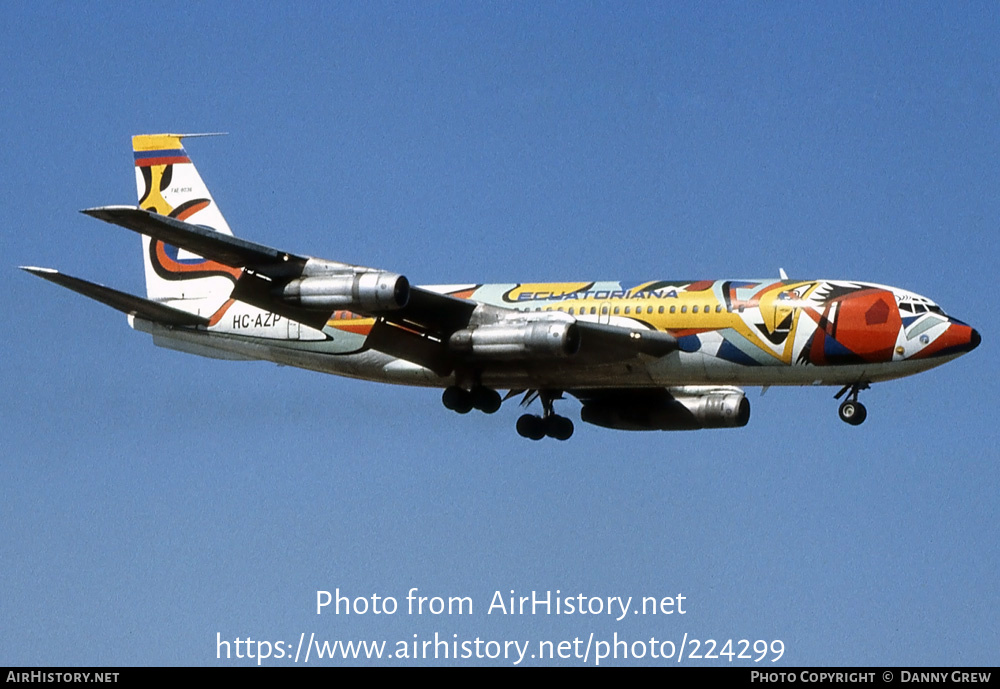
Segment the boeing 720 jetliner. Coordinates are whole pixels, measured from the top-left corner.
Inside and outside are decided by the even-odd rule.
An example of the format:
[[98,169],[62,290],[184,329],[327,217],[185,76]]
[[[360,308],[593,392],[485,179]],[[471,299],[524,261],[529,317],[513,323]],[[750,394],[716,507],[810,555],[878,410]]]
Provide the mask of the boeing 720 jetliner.
[[741,386],[810,385],[839,386],[840,419],[857,426],[867,415],[857,395],[870,384],[929,370],[979,346],[981,337],[971,326],[950,317],[929,299],[899,288],[840,280],[750,279],[679,281],[480,284],[416,287],[401,274],[286,252],[234,236],[182,145],[183,134],[133,136],[139,206],[104,206],[81,212],[142,234],[147,298],[135,296],[48,269],[24,266],[27,271],[125,312],[132,328],[151,334],[155,344],[210,358],[266,361],[367,380],[443,389],[443,404],[453,411],[496,413],[504,400],[523,394],[522,407],[540,401],[541,415],[522,414],[515,425],[521,437],[567,439],[573,434],[573,421],[554,412],[554,403],[567,394],[580,399],[583,422],[620,430],[673,430],[745,426],[751,409]]

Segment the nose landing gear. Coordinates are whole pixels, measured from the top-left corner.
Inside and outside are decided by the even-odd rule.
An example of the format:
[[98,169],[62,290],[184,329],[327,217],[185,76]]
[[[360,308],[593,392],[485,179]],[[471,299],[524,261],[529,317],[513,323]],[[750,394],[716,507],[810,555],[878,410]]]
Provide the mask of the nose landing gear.
[[838,414],[841,420],[851,425],[857,426],[864,422],[867,416],[867,411],[864,405],[858,401],[858,395],[861,390],[870,389],[869,383],[855,383],[844,386],[835,396],[835,399],[839,399],[849,392],[848,398],[839,406]]

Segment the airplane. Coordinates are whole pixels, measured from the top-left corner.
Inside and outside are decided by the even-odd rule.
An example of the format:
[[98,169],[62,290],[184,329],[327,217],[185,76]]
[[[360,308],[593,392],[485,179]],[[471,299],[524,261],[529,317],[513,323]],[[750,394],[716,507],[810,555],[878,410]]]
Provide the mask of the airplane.
[[492,415],[506,400],[522,396],[522,407],[539,400],[542,414],[523,413],[515,424],[519,436],[566,440],[575,432],[572,420],[555,412],[554,404],[568,394],[582,402],[581,421],[605,428],[634,431],[745,427],[751,410],[743,386],[836,385],[840,419],[851,425],[861,425],[868,413],[857,397],[872,384],[926,371],[976,348],[982,340],[977,330],[950,316],[931,300],[900,288],[847,280],[789,280],[783,269],[778,279],[611,281],[413,286],[403,274],[283,251],[234,236],[181,142],[203,134],[157,134],[132,137],[138,206],[97,206],[80,212],[141,234],[147,297],[138,297],[47,268],[25,266],[21,269],[124,312],[132,329],[150,334],[155,345],[210,358],[265,361],[365,380],[442,389],[443,406],[464,415],[473,409]]

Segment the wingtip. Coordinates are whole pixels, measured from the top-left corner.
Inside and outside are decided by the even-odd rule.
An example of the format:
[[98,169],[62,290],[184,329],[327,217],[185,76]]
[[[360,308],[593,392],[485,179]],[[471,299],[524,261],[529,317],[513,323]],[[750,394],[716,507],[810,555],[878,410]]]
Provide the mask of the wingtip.
[[22,270],[29,273],[37,275],[44,274],[58,274],[57,270],[49,268],[33,266],[17,266]]
[[83,209],[82,208],[79,212],[90,217],[105,220],[110,216],[114,215],[116,212],[142,210],[135,206],[123,205],[110,205]]

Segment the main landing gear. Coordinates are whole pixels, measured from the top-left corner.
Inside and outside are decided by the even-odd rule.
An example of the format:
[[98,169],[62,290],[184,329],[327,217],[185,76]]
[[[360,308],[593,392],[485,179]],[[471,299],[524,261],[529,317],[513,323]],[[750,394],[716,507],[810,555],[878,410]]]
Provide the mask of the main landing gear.
[[478,385],[469,390],[456,386],[451,386],[445,389],[442,397],[442,401],[445,407],[464,415],[474,408],[488,414],[493,414],[500,408],[502,401],[500,394],[492,389]]
[[835,396],[835,399],[839,399],[849,392],[849,396],[840,406],[838,412],[841,420],[851,425],[857,426],[864,422],[867,416],[867,411],[864,405],[858,401],[858,395],[861,390],[870,389],[869,383],[855,383],[844,386]]
[[539,395],[543,408],[543,413],[541,417],[530,414],[524,414],[517,421],[516,428],[519,435],[532,440],[539,440],[546,436],[562,441],[569,439],[574,431],[574,425],[570,419],[554,413],[553,401],[562,397],[549,391],[541,391]]
[[[554,399],[561,399],[561,393],[549,391],[528,391],[521,406],[526,406],[537,396],[541,401],[543,408],[543,415],[524,414],[517,421],[516,428],[519,435],[534,440],[539,440],[546,436],[560,440],[567,440],[573,435],[574,427],[573,422],[567,418],[554,413],[553,405]],[[473,408],[492,415],[501,407],[502,399],[498,392],[490,388],[477,384],[468,390],[458,385],[447,387],[442,394],[442,402],[446,408],[461,414],[469,413]]]

